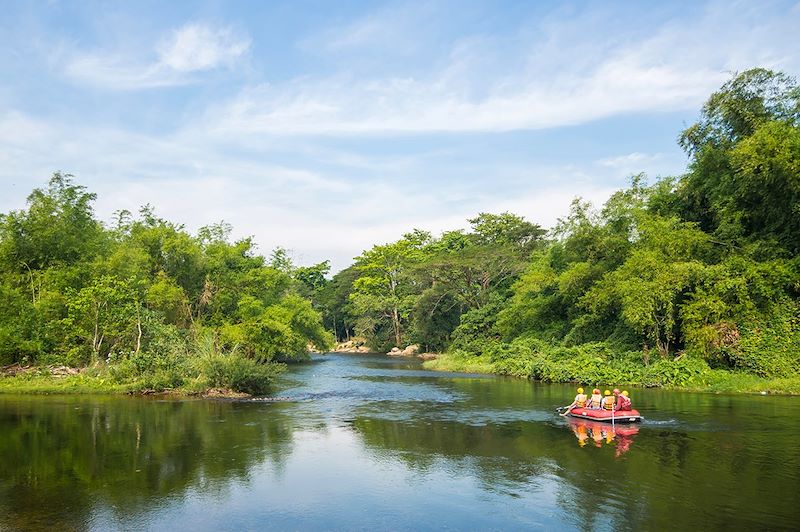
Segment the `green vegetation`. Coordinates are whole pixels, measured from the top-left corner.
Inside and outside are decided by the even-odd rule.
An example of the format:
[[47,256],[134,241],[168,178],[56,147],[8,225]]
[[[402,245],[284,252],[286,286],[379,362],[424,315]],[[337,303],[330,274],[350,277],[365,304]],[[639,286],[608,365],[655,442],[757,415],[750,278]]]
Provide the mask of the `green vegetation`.
[[362,336],[376,352],[418,343],[423,350],[446,353],[428,367],[499,373],[554,382],[616,383],[706,389],[800,392],[800,88],[786,75],[756,68],[737,75],[709,98],[697,123],[684,130],[678,140],[691,159],[685,176],[661,178],[649,185],[643,173],[632,178],[630,187],[614,194],[599,211],[579,199],[550,233],[512,213],[477,215],[466,230],[448,231],[437,237],[419,229],[363,252],[352,265],[328,280],[329,263],[295,268],[284,249],[274,250],[269,261],[255,254],[251,239],[229,242],[230,227],[223,223],[203,228],[194,236],[144,207],[136,219],[123,210],[109,228],[93,218],[93,196],[66,175],[55,174],[47,189],[32,192],[27,209],[0,216],[0,364],[29,363],[89,367],[82,375],[50,383],[43,372],[0,380],[0,390],[66,388],[123,390],[227,388],[262,394],[284,363],[304,358],[309,346],[329,347],[333,330],[338,341]]
[[336,275],[321,293],[326,323],[335,329],[338,337],[364,336],[375,350],[418,343],[425,349],[443,351],[444,357],[427,363],[428,367],[499,373],[556,382],[616,383],[723,390],[800,392],[800,90],[793,78],[758,68],[737,75],[709,98],[697,123],[687,128],[678,140],[691,159],[685,176],[667,177],[648,184],[643,173],[632,178],[630,187],[614,194],[599,211],[577,198],[569,214],[549,233],[513,214],[483,214],[470,221],[470,230],[446,232],[438,238],[417,230],[395,242],[367,249],[350,268]]
[[[95,196],[73,182],[72,176],[55,173],[46,189],[37,189],[29,196],[27,209],[0,215],[0,366],[36,365],[39,370],[0,378],[0,391],[131,391],[175,389],[198,392],[208,388],[223,388],[255,394],[264,393],[285,362],[304,359],[310,345],[326,349],[331,343],[330,334],[323,327],[320,315],[306,295],[316,283],[315,271],[325,273],[327,265],[295,269],[282,250],[275,251],[271,262],[256,254],[250,238],[229,242],[231,227],[222,223],[200,229],[197,235],[190,235],[183,227],[157,217],[149,206],[142,208],[137,219],[126,211],[117,212],[110,228],[95,219],[92,207]],[[50,377],[48,366],[86,367],[79,375]]]

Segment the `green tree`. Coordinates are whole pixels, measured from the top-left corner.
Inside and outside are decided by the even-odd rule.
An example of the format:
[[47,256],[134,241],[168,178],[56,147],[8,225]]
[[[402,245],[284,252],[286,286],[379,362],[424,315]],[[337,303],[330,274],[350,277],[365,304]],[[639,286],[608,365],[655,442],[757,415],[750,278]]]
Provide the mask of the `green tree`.
[[356,265],[362,275],[353,283],[354,291],[351,297],[358,312],[373,316],[379,321],[388,321],[391,328],[392,339],[395,346],[402,346],[405,328],[419,293],[409,273],[413,265],[421,261],[423,257],[423,248],[430,242],[431,234],[416,230],[394,243],[374,246],[371,250],[366,251],[356,259]]
[[794,254],[798,249],[797,223],[800,201],[797,166],[800,153],[798,146],[798,128],[800,124],[800,89],[793,78],[764,69],[752,69],[739,74],[711,96],[703,108],[700,120],[682,133],[679,144],[692,156],[689,172],[681,179],[678,188],[685,218],[699,223],[701,228],[727,243],[740,245],[746,241],[777,242]]
[[16,211],[0,216],[0,260],[4,265],[4,270],[12,272],[29,272],[59,265],[69,265],[90,259],[100,252],[104,238],[103,228],[93,217],[92,202],[97,198],[95,194],[86,192],[85,187],[73,183],[73,175],[56,172],[51,178],[46,189],[35,189],[28,197],[26,210]]

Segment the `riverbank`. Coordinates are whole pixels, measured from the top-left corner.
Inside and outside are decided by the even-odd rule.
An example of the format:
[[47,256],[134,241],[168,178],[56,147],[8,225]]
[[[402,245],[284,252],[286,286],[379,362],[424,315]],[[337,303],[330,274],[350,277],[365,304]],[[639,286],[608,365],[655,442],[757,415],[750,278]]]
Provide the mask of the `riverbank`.
[[235,399],[267,394],[275,377],[284,370],[283,364],[252,364],[241,366],[238,360],[222,358],[213,360],[207,358],[202,361],[204,368],[199,371],[181,373],[161,370],[135,374],[126,371],[125,366],[104,364],[81,368],[62,366],[24,366],[14,365],[0,368],[0,394],[20,394],[47,395],[51,394],[162,395],[190,397],[228,398]]
[[236,391],[226,388],[220,388],[186,385],[176,388],[149,388],[145,382],[136,382],[120,384],[101,377],[82,374],[60,377],[44,374],[30,374],[22,376],[0,376],[0,394],[54,395],[58,394],[83,395],[158,395],[184,397],[197,397],[234,399],[251,397],[251,394]]
[[[645,387],[659,387],[665,389],[713,393],[724,393],[800,395],[800,377],[766,378],[743,372],[704,368],[692,361],[693,371],[687,372],[687,377],[679,382],[671,382],[667,379],[660,381],[657,378],[659,372],[643,366],[627,373],[638,378],[627,378],[620,372],[614,372],[617,380],[599,378],[593,367],[589,367],[582,378],[573,374],[563,379],[546,379],[545,382],[568,382],[602,386],[627,385]],[[506,364],[495,362],[488,356],[465,357],[454,354],[443,354],[435,359],[424,362],[423,367],[428,370],[489,374],[530,378],[533,368],[524,366],[510,367]],[[641,378],[649,373],[656,376],[648,380]]]
[[[168,380],[148,378],[140,378],[119,382],[107,368],[28,367],[4,368],[0,375],[0,394],[20,394],[45,395],[56,394],[159,395],[218,398],[242,398],[266,394],[266,389],[261,389],[259,393],[250,393],[229,387],[210,384],[207,378],[201,377],[178,379]],[[800,378],[779,378],[769,379],[742,372],[709,369],[694,374],[680,384],[665,382],[647,382],[640,379],[603,379],[589,376],[559,380],[548,379],[543,382],[568,382],[602,386],[626,385],[653,388],[713,393],[751,393],[791,395],[800,395]],[[532,379],[530,375],[511,372],[487,356],[465,357],[452,354],[437,354],[434,359],[411,354],[410,358],[423,358],[423,368],[436,371],[491,374]]]

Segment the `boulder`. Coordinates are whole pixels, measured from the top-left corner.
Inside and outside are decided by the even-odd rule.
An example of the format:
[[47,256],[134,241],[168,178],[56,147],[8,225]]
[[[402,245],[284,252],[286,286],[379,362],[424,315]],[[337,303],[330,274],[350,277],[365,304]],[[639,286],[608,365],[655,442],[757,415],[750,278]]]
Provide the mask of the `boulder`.
[[402,351],[402,354],[408,356],[412,356],[417,355],[420,351],[420,346],[416,344],[412,344],[408,346]]

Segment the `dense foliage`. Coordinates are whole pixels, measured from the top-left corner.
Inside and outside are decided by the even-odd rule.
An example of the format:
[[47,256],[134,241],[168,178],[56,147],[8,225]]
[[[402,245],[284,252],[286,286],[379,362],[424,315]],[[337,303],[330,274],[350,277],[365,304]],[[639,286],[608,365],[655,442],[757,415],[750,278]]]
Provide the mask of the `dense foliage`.
[[768,378],[800,376],[800,89],[789,76],[757,68],[737,75],[709,98],[698,122],[681,133],[679,141],[691,159],[685,175],[648,184],[644,175],[633,176],[630,187],[613,195],[600,210],[576,199],[569,214],[548,234],[514,214],[482,215],[470,221],[471,230],[448,232],[437,238],[417,230],[399,240],[364,252],[350,268],[335,276],[324,296],[326,319],[336,318],[337,336],[362,335],[374,349],[419,343],[428,349],[448,351],[450,359],[504,373],[555,381],[618,382],[682,385],[714,377],[714,368],[742,370]]
[[304,358],[310,343],[323,349],[332,342],[311,302],[301,295],[306,288],[307,269],[296,269],[278,250],[270,263],[256,253],[251,239],[229,242],[230,227],[223,223],[200,229],[197,235],[190,235],[183,227],[157,217],[148,205],[135,218],[127,211],[117,212],[112,227],[106,227],[95,218],[92,205],[96,196],[73,182],[72,176],[55,173],[46,189],[37,189],[29,196],[27,209],[0,215],[0,365],[16,363],[59,364],[100,368],[113,380],[156,388],[183,386],[226,387],[259,394],[281,368],[275,363]]

